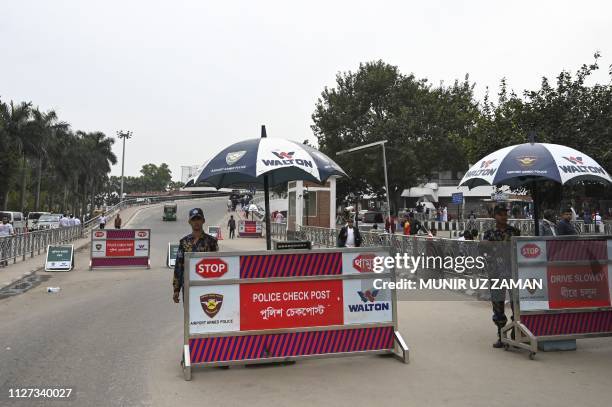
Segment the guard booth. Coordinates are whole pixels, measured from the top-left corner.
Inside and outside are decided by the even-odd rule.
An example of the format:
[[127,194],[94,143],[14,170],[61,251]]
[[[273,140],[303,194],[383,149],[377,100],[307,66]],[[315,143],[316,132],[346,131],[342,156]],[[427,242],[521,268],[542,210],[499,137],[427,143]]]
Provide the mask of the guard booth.
[[191,368],[195,366],[223,366],[255,363],[288,361],[305,358],[318,358],[372,354],[391,354],[407,364],[409,350],[398,330],[397,315],[397,302],[395,290],[380,287],[385,282],[395,281],[395,270],[384,268],[381,273],[374,273],[374,258],[389,255],[389,247],[360,248],[245,252],[186,253],[186,267],[184,275],[184,341],[182,365],[185,379],[191,380]]
[[507,349],[513,346],[529,351],[530,358],[534,357],[538,349],[538,342],[556,340],[575,339],[608,336],[612,336],[612,287],[610,269],[612,262],[612,236],[581,236],[542,237],[518,237],[511,239],[512,277],[514,281],[542,281],[542,288],[527,287],[513,290],[512,298],[516,320],[502,330],[502,341]]

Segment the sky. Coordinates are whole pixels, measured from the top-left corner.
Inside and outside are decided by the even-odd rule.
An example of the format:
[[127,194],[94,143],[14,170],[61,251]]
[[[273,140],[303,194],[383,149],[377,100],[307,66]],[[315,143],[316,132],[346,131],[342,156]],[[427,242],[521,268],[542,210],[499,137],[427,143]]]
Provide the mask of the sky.
[[[496,94],[501,77],[506,77],[512,90],[537,89],[542,76],[554,77],[563,69],[574,71],[582,64],[592,62],[596,50],[602,52],[601,68],[593,80],[608,83],[607,71],[612,59],[612,1],[434,1],[241,1],[166,1],[124,0],[88,1],[0,0],[0,98],[4,101],[31,101],[42,110],[53,109],[76,130],[101,131],[114,138],[119,130],[132,130],[133,136],[126,144],[125,175],[137,175],[143,164],[167,162],[178,181],[181,165],[198,165],[233,142],[260,136],[260,126],[265,123],[269,137],[316,141],[311,129],[314,106],[324,87],[333,87],[337,73],[358,70],[359,63],[380,59],[435,84],[450,83],[468,73],[476,85],[476,96],[482,99],[488,86]],[[118,141],[113,149],[119,160],[111,174],[121,174],[121,145]]]

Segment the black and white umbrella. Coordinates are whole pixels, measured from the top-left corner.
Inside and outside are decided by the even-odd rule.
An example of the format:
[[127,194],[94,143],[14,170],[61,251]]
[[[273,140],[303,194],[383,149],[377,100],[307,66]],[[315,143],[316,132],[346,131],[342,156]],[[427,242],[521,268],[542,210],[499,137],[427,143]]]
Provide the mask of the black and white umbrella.
[[269,212],[269,187],[292,181],[300,180],[324,183],[332,176],[348,176],[340,166],[327,156],[314,148],[298,142],[276,138],[267,138],[265,126],[262,126],[262,138],[250,139],[235,143],[224,149],[209,160],[194,179],[194,184],[201,183],[206,183],[219,188],[243,184],[259,184],[264,186],[266,219],[266,234],[268,250],[271,245],[270,237]]
[[551,180],[563,184],[588,180],[612,183],[610,176],[607,171],[592,158],[572,148],[556,144],[538,143],[527,143],[506,147],[489,154],[469,169],[459,184],[472,188],[481,185],[507,185],[513,187],[522,186],[534,181]]
[[205,182],[219,188],[239,184],[263,184],[263,176],[267,174],[270,187],[289,181],[300,180],[323,183],[332,176],[347,176],[341,167],[324,154],[310,146],[293,141],[276,138],[255,138],[232,144],[210,159],[195,178],[195,183]]
[[517,187],[526,186],[531,187],[534,204],[534,218],[536,235],[539,235],[537,186],[540,181],[551,180],[563,184],[588,180],[606,183],[612,183],[612,179],[605,169],[589,156],[572,148],[555,144],[529,142],[523,144],[506,147],[492,153],[480,160],[467,171],[459,185],[471,188],[481,185],[507,185],[511,187]]

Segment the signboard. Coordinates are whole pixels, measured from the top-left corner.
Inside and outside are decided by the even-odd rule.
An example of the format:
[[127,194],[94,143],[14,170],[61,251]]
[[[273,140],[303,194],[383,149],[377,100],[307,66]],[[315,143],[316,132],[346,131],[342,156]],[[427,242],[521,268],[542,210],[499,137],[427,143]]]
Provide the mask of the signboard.
[[452,193],[452,203],[455,204],[463,204],[464,196],[462,192],[457,192],[459,193]]
[[208,226],[207,231],[207,233],[217,239],[219,239],[221,236],[221,230],[220,226]]
[[246,220],[240,220],[238,223],[238,233],[239,237],[262,237],[262,221]]
[[144,267],[149,268],[150,246],[150,230],[146,229],[110,229],[106,230],[93,230],[91,237],[91,252],[90,269],[97,268],[120,267]]
[[[502,330],[502,343],[529,350],[531,358],[536,354],[538,340],[561,339],[571,339],[600,336],[612,336],[612,277],[610,273],[612,262],[612,236],[584,236],[540,237],[520,237],[512,239],[512,262],[513,280],[520,283],[519,288],[513,291],[513,299],[516,320]],[[510,331],[514,331],[514,336],[508,337]]]
[[304,249],[311,250],[312,246],[310,241],[274,241],[274,250],[289,250]]
[[265,361],[286,360],[308,357],[342,356],[356,353],[391,353],[407,363],[408,350],[397,328],[395,291],[377,286],[395,279],[395,269],[383,269],[381,273],[373,273],[373,257],[390,254],[387,248],[376,248],[366,251],[360,248],[318,249],[309,251],[201,253],[185,253],[188,271],[185,275],[184,373],[187,380],[191,377],[191,365],[208,366],[253,363]]
[[73,245],[50,245],[47,247],[47,251],[45,263],[45,271],[68,271],[72,270],[74,261],[73,257],[74,251]]
[[174,268],[175,266],[176,258],[179,246],[179,244],[168,243],[167,262],[167,263],[168,268]]

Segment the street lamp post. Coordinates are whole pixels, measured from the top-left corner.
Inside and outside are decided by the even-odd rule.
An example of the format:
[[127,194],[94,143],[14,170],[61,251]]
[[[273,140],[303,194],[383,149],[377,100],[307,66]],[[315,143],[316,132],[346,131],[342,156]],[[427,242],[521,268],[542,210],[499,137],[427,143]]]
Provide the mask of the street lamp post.
[[350,149],[340,151],[335,154],[337,155],[341,155],[354,152],[360,150],[380,145],[382,147],[383,163],[384,176],[385,182],[386,197],[387,211],[387,215],[390,222],[391,218],[389,194],[388,180],[387,169],[385,143],[387,143],[387,140],[383,140],[376,142],[372,143],[355,147]]
[[121,131],[117,131],[117,136],[121,139],[123,140],[122,162],[121,177],[120,198],[120,202],[123,201],[124,179],[124,173],[125,151],[125,143],[126,139],[128,139],[132,137],[132,133],[131,131],[127,131],[119,130]]

